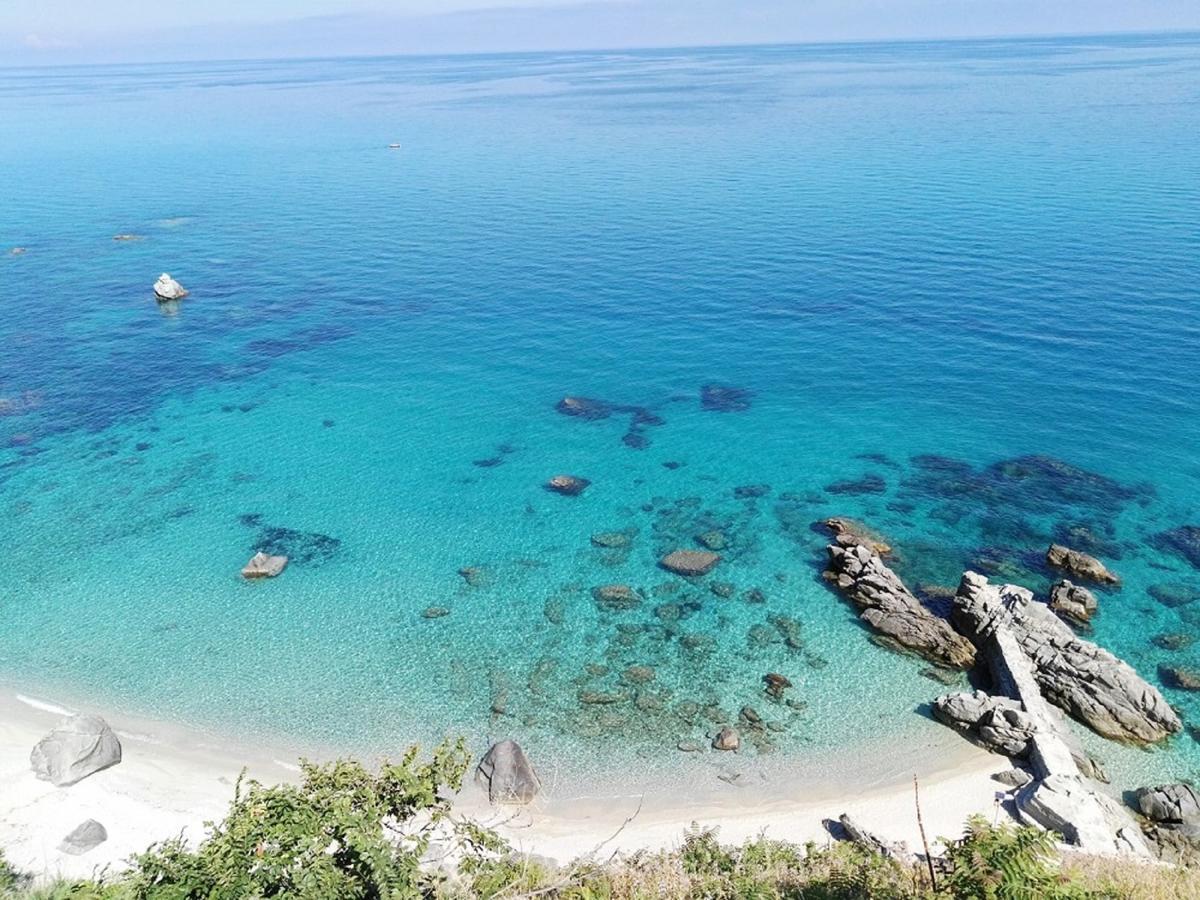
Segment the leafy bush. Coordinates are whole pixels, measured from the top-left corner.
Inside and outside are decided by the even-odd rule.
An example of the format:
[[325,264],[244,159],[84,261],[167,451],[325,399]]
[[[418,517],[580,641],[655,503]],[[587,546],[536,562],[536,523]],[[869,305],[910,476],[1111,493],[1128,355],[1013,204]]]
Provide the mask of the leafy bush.
[[955,898],[978,898],[984,900],[1074,900],[1096,895],[1066,878],[1059,869],[1056,842],[1051,833],[1028,827],[991,826],[980,816],[969,818],[964,838],[947,843],[947,858],[951,869],[943,887]]

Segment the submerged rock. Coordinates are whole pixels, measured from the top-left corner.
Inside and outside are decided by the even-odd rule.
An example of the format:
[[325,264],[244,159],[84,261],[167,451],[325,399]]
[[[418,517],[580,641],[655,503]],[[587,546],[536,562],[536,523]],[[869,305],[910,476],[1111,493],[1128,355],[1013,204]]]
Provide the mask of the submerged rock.
[[89,818],[80,824],[62,839],[58,847],[58,851],[75,856],[82,855],[87,853],[108,839],[108,834],[104,826],[94,819]]
[[938,617],[922,604],[884,563],[872,547],[866,544],[836,545],[828,546],[829,567],[824,576],[860,609],[860,617],[877,631],[903,648],[917,653],[939,664],[957,668],[969,668],[975,660],[975,648],[970,642],[954,631],[949,622]]
[[1035,680],[1046,699],[1107,738],[1138,743],[1155,743],[1182,729],[1182,722],[1157,689],[1141,678],[1131,667],[1095,644],[1080,638],[1047,607],[1034,602],[1030,590],[1010,585],[996,586],[977,573],[968,572],[963,575],[951,618],[960,631],[979,645],[988,640],[1000,621],[1006,621],[1018,646],[1031,663]]
[[556,409],[559,413],[588,420],[598,420],[608,418],[612,413],[612,406],[604,401],[586,397],[566,396],[556,404]]
[[438,606],[429,606],[422,613],[422,617],[426,619],[435,619],[444,617],[449,615],[451,611],[447,608]]
[[591,535],[590,542],[595,546],[608,549],[624,549],[629,547],[632,542],[632,535],[627,531],[615,531],[613,532],[602,532]]
[[1116,584],[1120,581],[1119,577],[1107,569],[1101,561],[1085,553],[1057,544],[1052,544],[1047,551],[1046,560],[1050,566],[1061,569],[1080,578],[1103,584]]
[[701,406],[703,410],[722,412],[741,412],[749,409],[755,392],[748,389],[711,383],[701,386]]
[[699,576],[709,573],[717,564],[721,558],[718,554],[709,551],[689,550],[676,550],[663,557],[658,564],[663,568],[678,575],[687,576]]
[[122,756],[121,745],[116,735],[101,717],[88,715],[74,715],[62,721],[32,749],[30,760],[34,773],[40,779],[61,787],[72,785],[97,772],[120,763]]
[[785,676],[779,673],[771,672],[763,676],[763,680],[766,694],[773,699],[778,700],[782,698],[786,690],[792,687],[792,682]]
[[270,578],[278,576],[284,569],[288,562],[288,556],[273,556],[260,551],[251,558],[241,571],[242,577],[247,579]]
[[884,477],[871,473],[860,477],[862,478],[837,481],[825,486],[824,490],[828,493],[836,495],[853,495],[882,494],[887,491],[887,484]]
[[157,298],[162,301],[169,301],[178,300],[186,297],[189,293],[182,285],[166,273],[162,273],[152,287]]
[[1185,559],[1194,567],[1200,569],[1200,526],[1194,525],[1185,525],[1159,533],[1150,542],[1159,549],[1175,553]]
[[290,564],[309,565],[319,565],[329,561],[340,551],[341,540],[318,532],[305,532],[279,526],[267,526],[259,531],[255,544],[255,549],[272,556],[286,556]]
[[637,608],[642,602],[642,598],[631,586],[620,584],[610,584],[596,587],[592,589],[593,597],[600,606],[607,609],[622,611]]
[[1152,642],[1155,646],[1168,651],[1175,652],[1186,649],[1195,643],[1195,637],[1190,634],[1178,632],[1158,634],[1152,638]]
[[697,543],[709,550],[714,551],[721,551],[726,549],[728,545],[728,540],[724,532],[717,530],[711,530],[696,536]]
[[1200,598],[1200,587],[1181,582],[1168,582],[1149,585],[1147,591],[1151,597],[1161,604],[1169,608],[1177,608],[1191,604]]
[[1074,624],[1084,626],[1089,625],[1092,615],[1097,611],[1098,605],[1095,595],[1089,590],[1064,579],[1052,586],[1049,597],[1049,608],[1065,619]]
[[521,746],[513,740],[504,740],[493,745],[480,762],[476,771],[476,781],[487,786],[490,802],[526,804],[532,801],[540,791],[540,780]]
[[712,745],[713,749],[721,751],[737,751],[740,747],[741,741],[739,733],[736,729],[727,726],[721,729],[713,740]]
[[591,483],[588,479],[571,475],[556,475],[549,480],[545,486],[549,491],[569,496],[576,496],[582,493]]
[[1182,666],[1159,665],[1158,669],[1160,680],[1169,687],[1190,692],[1200,691],[1200,670]]
[[770,493],[772,487],[768,484],[752,484],[734,487],[734,499],[751,499],[763,497]]

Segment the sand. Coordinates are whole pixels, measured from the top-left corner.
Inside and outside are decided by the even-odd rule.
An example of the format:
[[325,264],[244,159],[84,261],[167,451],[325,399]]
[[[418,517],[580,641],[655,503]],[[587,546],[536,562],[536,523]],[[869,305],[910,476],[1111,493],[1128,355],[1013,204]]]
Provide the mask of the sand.
[[[732,844],[762,834],[789,841],[826,843],[829,838],[822,821],[846,812],[885,837],[920,848],[914,802],[913,775],[920,777],[920,800],[928,837],[958,836],[968,815],[1002,816],[996,793],[1004,789],[989,776],[1010,766],[1008,760],[976,749],[948,730],[933,726],[908,739],[802,759],[759,760],[712,752],[696,760],[688,785],[656,785],[642,790],[621,785],[579,787],[562,773],[543,767],[544,795],[527,809],[490,808],[482,789],[470,782],[456,801],[456,812],[494,827],[521,851],[563,862],[585,856],[606,858],[615,852],[676,847],[691,822],[718,827],[721,840]],[[13,865],[42,879],[90,875],[105,868],[116,869],[153,842],[180,834],[195,842],[205,834],[205,821],[223,818],[241,771],[268,784],[296,779],[298,750],[234,746],[220,737],[106,711],[87,709],[104,715],[123,742],[123,762],[70,787],[58,788],[36,779],[29,766],[30,748],[71,709],[10,691],[0,695],[0,844]],[[110,839],[84,856],[70,856],[56,849],[63,836],[89,817],[104,823]]]

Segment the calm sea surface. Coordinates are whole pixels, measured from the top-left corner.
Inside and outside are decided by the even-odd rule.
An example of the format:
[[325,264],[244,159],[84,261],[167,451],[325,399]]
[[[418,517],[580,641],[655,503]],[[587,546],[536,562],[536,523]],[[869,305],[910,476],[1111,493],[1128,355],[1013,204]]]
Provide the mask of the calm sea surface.
[[[1159,37],[0,70],[0,679],[26,690],[228,732],[376,752],[451,734],[518,738],[571,772],[686,770],[701,760],[675,750],[752,704],[769,724],[747,754],[795,755],[932,728],[918,708],[944,689],[917,661],[879,650],[818,576],[824,539],[810,523],[836,513],[866,520],[898,547],[900,573],[934,595],[970,565],[1044,592],[1050,581],[1040,559],[1053,538],[1100,555],[1125,581],[1102,596],[1093,636],[1156,681],[1160,664],[1200,667],[1200,646],[1161,650],[1156,634],[1200,635],[1200,534],[1171,530],[1200,523],[1200,37]],[[1124,780],[1200,773],[1200,743],[1186,733],[1152,754],[1095,744]],[[656,568],[659,555],[715,530],[724,560],[695,585]],[[246,584],[237,572],[259,546],[293,557],[280,579]],[[638,589],[637,609],[602,610],[590,590],[614,582]],[[759,679],[770,670],[788,675],[800,709],[766,702]],[[192,291],[177,307],[157,306],[150,285],[167,270]],[[559,472],[592,480],[581,497],[551,495],[541,484]],[[597,400],[594,420],[555,411],[565,394]],[[1200,696],[1170,690],[1167,697],[1200,725]],[[619,530],[628,547],[596,547],[590,536]],[[724,403],[702,403],[703,385],[722,385]]]

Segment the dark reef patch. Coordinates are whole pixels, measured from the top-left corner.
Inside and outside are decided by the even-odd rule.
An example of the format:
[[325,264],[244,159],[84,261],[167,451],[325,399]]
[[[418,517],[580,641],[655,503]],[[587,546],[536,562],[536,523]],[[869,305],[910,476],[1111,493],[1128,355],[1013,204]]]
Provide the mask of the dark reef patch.
[[857,479],[837,481],[825,486],[824,490],[828,493],[838,495],[857,495],[880,494],[887,492],[887,481],[881,476],[873,473],[869,473]]
[[1200,570],[1200,526],[1192,525],[1184,525],[1176,528],[1161,532],[1151,538],[1151,544],[1158,549],[1176,554],[1189,562],[1194,567]]
[[319,565],[329,561],[339,552],[342,543],[340,539],[317,532],[306,532],[278,526],[263,525],[264,516],[259,513],[246,513],[237,517],[243,526],[258,529],[250,552],[262,552],[276,556],[288,556],[289,564],[310,565]]
[[707,411],[724,412],[741,412],[749,410],[755,393],[749,389],[712,383],[708,383],[701,386],[701,408]]

